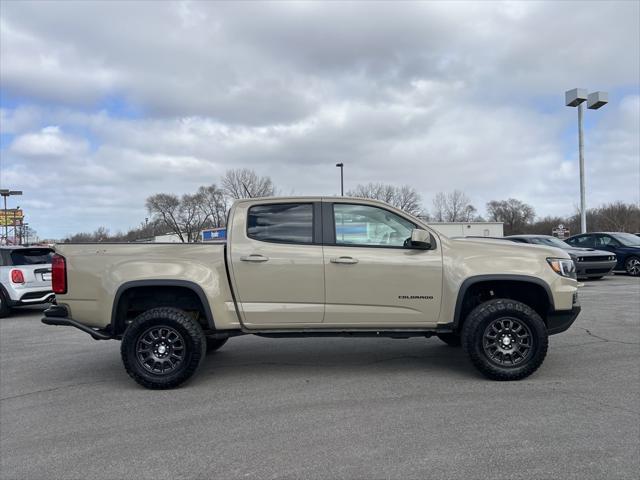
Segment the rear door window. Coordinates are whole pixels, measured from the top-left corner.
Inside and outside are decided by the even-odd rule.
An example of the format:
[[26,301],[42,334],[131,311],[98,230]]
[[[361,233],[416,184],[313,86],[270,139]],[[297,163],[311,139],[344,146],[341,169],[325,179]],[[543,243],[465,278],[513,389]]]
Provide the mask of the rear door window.
[[250,208],[248,213],[247,232],[248,237],[253,239],[267,242],[284,243],[313,244],[313,205],[308,203],[277,204],[259,205]]
[[28,249],[20,249],[11,252],[10,256],[12,265],[17,266],[37,265],[46,264],[50,264],[53,253],[51,249],[41,249],[30,248]]

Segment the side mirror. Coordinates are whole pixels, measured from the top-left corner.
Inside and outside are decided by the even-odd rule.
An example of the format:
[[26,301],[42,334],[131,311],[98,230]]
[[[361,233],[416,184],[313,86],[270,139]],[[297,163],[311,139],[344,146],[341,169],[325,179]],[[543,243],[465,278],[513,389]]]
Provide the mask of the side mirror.
[[427,249],[431,248],[431,235],[428,231],[420,229],[413,229],[411,235],[410,248],[421,249]]

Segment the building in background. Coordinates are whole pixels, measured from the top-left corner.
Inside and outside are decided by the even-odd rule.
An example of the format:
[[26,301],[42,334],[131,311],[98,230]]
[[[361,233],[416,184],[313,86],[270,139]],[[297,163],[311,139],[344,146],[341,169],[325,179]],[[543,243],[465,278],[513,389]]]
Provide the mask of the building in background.
[[504,237],[504,231],[503,222],[427,222],[429,226],[430,226],[438,232],[448,237],[472,236],[491,237]]

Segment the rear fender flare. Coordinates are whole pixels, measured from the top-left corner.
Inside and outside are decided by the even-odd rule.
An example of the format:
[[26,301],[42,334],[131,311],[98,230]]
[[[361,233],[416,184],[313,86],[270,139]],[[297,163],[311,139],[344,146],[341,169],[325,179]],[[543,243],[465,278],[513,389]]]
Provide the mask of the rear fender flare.
[[122,295],[132,288],[143,287],[179,287],[186,288],[194,292],[198,297],[203,306],[205,314],[207,325],[209,329],[215,330],[215,325],[213,315],[211,311],[210,305],[202,288],[194,282],[182,280],[170,280],[155,279],[153,280],[146,280],[130,281],[123,284],[117,289],[112,306],[112,310],[110,326],[111,332],[116,332],[118,308]]

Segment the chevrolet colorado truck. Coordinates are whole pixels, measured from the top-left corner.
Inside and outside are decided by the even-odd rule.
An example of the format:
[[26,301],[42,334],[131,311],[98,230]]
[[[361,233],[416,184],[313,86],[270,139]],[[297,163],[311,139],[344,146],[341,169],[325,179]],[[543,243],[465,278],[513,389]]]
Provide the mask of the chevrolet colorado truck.
[[436,336],[449,345],[464,347],[473,365],[486,377],[497,380],[517,380],[532,374],[546,358],[548,336],[568,329],[580,312],[574,263],[564,250],[546,246],[527,246],[498,240],[446,238],[421,220],[379,201],[344,197],[254,198],[236,201],[228,214],[227,241],[219,243],[173,244],[57,244],[52,262],[52,283],[58,304],[45,310],[44,324],[73,326],[98,339],[121,339],[121,356],[126,371],[138,383],[148,388],[163,389],[179,386],[196,372],[206,354],[219,348],[231,337],[248,334],[281,338],[308,336],[373,336],[399,338]]

